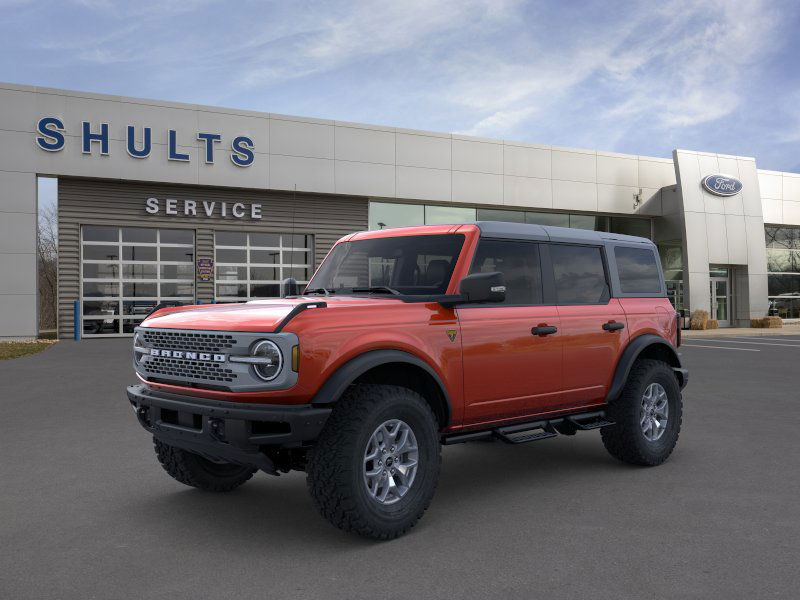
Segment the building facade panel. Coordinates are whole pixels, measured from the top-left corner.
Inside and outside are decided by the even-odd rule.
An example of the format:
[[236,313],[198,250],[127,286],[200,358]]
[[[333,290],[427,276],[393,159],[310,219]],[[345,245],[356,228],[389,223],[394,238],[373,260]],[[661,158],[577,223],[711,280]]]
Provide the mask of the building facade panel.
[[[110,253],[176,254],[169,229],[192,230],[192,257],[215,260],[218,232],[245,231],[249,218],[219,215],[221,202],[242,212],[258,202],[265,213],[253,226],[270,235],[290,222],[312,228],[314,265],[340,235],[362,228],[484,219],[553,224],[653,236],[670,264],[670,282],[678,307],[715,311],[708,282],[728,277],[727,318],[734,324],[774,309],[786,318],[800,317],[800,286],[794,299],[795,279],[783,277],[787,264],[773,261],[768,272],[764,222],[785,227],[800,226],[800,174],[757,170],[754,158],[680,150],[673,151],[672,159],[538,145],[451,134],[43,88],[0,83],[0,263],[0,296],[24,297],[36,275],[17,276],[17,264],[30,265],[36,245],[36,175],[59,177],[61,335],[71,329],[71,299],[86,297],[80,284],[81,262],[86,264],[93,295],[117,288],[100,280],[118,270],[120,307],[130,305],[124,290],[161,290],[162,278],[170,290],[187,290],[185,280],[160,275],[186,273],[186,269],[159,258],[156,270],[133,259],[82,259],[82,225],[115,227],[120,240],[108,243]],[[275,289],[274,275],[300,267],[282,262],[271,268],[260,261],[273,249],[281,258],[295,255],[294,237],[226,236],[230,257],[255,252],[256,261],[225,264],[226,288],[238,298]],[[743,187],[727,198],[705,190],[701,180],[712,174],[736,177]],[[219,283],[195,278],[191,292],[195,300],[210,301],[219,296]],[[28,334],[35,334],[36,298],[28,302],[8,301],[22,310],[15,322],[32,324]],[[124,239],[123,227],[150,227],[140,251]],[[142,195],[149,188],[158,202],[156,213],[147,213]],[[138,286],[126,285],[122,270],[142,275]],[[97,322],[135,317],[100,313],[93,316]],[[203,202],[215,202],[208,218],[202,215]],[[88,253],[101,253],[102,242],[93,242]],[[20,329],[0,327],[0,337]],[[90,137],[84,140],[83,121]],[[262,245],[272,239],[277,246]]]

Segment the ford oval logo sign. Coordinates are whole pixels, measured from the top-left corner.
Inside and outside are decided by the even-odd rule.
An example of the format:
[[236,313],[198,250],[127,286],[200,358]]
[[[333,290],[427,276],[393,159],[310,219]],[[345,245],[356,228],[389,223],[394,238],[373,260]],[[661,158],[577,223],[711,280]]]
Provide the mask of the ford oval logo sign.
[[710,193],[720,196],[732,196],[738,193],[742,190],[743,186],[742,182],[734,177],[718,174],[714,174],[705,177],[702,181],[702,186]]

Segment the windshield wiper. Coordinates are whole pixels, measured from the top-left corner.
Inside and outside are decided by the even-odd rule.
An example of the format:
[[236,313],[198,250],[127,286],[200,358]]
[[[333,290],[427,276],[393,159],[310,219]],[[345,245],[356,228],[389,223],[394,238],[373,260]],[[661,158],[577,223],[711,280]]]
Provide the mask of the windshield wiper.
[[306,289],[303,294],[315,294],[320,293],[327,296],[329,295],[333,295],[335,292],[326,288],[315,288],[311,289]]
[[352,292],[356,293],[360,292],[373,293],[389,293],[395,295],[402,295],[399,291],[389,287],[385,286],[371,286],[369,287],[360,287],[352,288]]

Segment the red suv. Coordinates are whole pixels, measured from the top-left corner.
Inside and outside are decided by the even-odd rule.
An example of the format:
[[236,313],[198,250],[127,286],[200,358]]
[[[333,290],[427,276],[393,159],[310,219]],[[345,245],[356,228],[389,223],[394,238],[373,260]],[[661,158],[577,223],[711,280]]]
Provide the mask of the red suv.
[[688,379],[675,350],[681,340],[677,316],[667,298],[656,247],[647,239],[607,233],[512,223],[482,222],[466,224],[418,227],[356,233],[339,240],[300,296],[292,279],[284,282],[287,297],[239,304],[163,308],[147,318],[134,334],[134,366],[141,382],[127,391],[141,425],[153,435],[156,453],[166,472],[182,483],[210,491],[230,491],[247,481],[258,470],[275,475],[295,469],[307,472],[308,489],[321,514],[339,528],[384,540],[403,534],[416,523],[432,500],[439,473],[441,445],[493,438],[516,444],[599,428],[606,450],[623,462],[651,466],[665,461],[677,443],[682,417],[681,391]]

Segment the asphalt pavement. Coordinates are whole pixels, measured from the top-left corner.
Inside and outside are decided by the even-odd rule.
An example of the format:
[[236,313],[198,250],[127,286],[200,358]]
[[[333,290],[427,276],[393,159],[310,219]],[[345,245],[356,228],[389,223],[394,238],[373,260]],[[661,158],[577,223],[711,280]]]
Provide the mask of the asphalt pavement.
[[388,543],[373,542],[337,531],[317,514],[307,494],[304,473],[293,473],[276,478],[261,474],[232,494],[214,495],[184,487],[167,476],[156,461],[149,438],[136,422],[123,390],[132,380],[129,339],[63,341],[41,354],[0,363],[0,597],[11,599],[257,598],[504,599],[799,598],[800,589],[800,341],[799,337],[687,340],[680,353],[692,376],[685,393],[684,428],[671,460],[657,468],[636,468],[616,462],[604,450],[597,431],[517,446],[482,442],[444,448],[442,477],[431,508],[409,535]]

